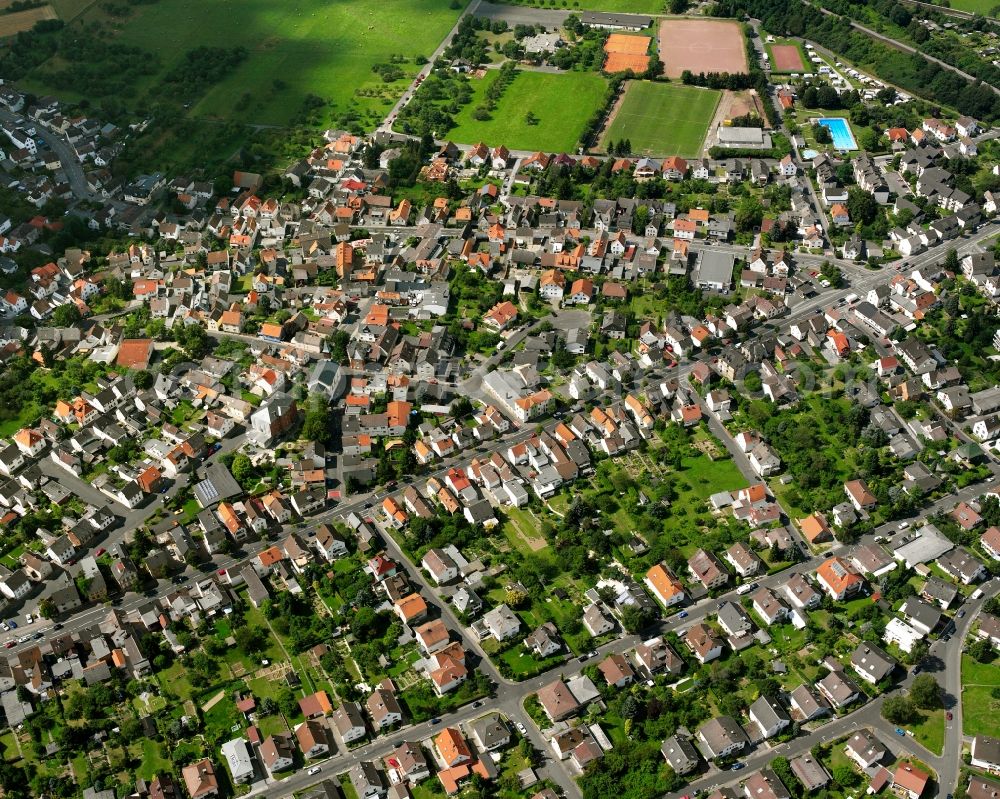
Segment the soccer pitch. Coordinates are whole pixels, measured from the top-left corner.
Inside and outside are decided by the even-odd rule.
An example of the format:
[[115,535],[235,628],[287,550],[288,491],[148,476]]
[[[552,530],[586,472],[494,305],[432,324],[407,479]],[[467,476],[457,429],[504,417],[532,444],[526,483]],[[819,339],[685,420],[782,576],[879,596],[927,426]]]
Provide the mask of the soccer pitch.
[[627,87],[623,98],[602,138],[602,146],[606,149],[609,142],[630,139],[632,155],[676,155],[691,157],[700,155],[705,137],[721,97],[720,91],[663,83],[633,81]]

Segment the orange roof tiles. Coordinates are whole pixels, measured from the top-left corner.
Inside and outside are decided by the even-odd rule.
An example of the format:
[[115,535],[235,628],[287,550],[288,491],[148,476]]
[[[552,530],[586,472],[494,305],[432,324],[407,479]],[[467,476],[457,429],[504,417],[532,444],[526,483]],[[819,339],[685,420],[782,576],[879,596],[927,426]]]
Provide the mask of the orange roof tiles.
[[828,538],[831,534],[827,521],[823,515],[819,513],[814,513],[799,521],[799,526],[802,533],[811,544]]
[[427,613],[428,607],[426,602],[421,595],[414,593],[395,601],[395,606],[399,611],[403,619],[406,621],[421,617]]
[[259,553],[258,558],[263,567],[270,567],[284,559],[284,556],[282,550],[276,546],[272,546]]
[[457,728],[448,727],[435,737],[434,744],[443,761],[447,766],[451,767],[470,760],[472,756],[467,743]]
[[152,339],[124,339],[121,343],[116,361],[117,365],[124,368],[144,369],[148,367],[153,347]]
[[647,571],[646,578],[657,593],[664,602],[668,601],[673,597],[683,592],[683,587],[678,579],[671,574],[662,564],[656,564]]

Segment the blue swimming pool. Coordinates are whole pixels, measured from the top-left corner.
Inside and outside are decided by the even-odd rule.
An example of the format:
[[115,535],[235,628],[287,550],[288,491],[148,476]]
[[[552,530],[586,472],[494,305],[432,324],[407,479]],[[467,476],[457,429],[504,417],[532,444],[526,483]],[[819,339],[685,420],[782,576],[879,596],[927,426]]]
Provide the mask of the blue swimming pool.
[[820,125],[827,128],[830,132],[833,140],[834,147],[839,150],[854,150],[858,149],[855,139],[846,118],[822,118],[817,120]]

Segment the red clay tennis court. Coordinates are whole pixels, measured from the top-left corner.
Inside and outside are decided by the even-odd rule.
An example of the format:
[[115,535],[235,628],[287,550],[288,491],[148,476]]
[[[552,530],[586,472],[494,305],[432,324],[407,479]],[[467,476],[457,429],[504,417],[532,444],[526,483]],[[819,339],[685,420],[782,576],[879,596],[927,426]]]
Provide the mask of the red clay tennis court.
[[614,52],[619,53],[646,54],[648,51],[650,38],[646,36],[636,36],[614,33],[609,35],[604,46],[605,52],[610,53]]
[[794,45],[771,45],[771,53],[773,62],[772,69],[784,72],[799,72],[804,70],[804,66],[799,48]]
[[648,67],[649,60],[648,51],[651,37],[620,34],[610,34],[605,43],[604,48],[607,55],[603,68],[606,73],[622,72],[630,69],[637,74],[645,72]]
[[743,34],[738,22],[686,19],[666,19],[661,24],[659,35],[659,51],[666,75],[672,78],[680,77],[686,69],[694,73],[746,73],[748,69]]

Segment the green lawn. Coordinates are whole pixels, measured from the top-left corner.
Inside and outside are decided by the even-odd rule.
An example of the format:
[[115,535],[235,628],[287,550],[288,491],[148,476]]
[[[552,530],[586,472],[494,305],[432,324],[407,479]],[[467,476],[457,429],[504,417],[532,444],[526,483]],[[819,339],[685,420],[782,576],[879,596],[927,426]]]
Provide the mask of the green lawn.
[[940,754],[943,747],[945,727],[944,709],[940,709],[933,711],[920,711],[923,719],[919,724],[912,724],[908,727],[913,733],[916,740],[925,747],[936,754]]
[[502,527],[505,536],[511,545],[525,557],[551,557],[551,552],[547,545],[536,549],[531,545],[545,540],[540,538],[539,522],[533,512],[526,508],[519,508],[511,507],[504,510],[507,519]]
[[284,719],[281,715],[268,715],[260,718],[258,725],[262,736],[266,737],[272,735],[281,735],[290,731]]
[[171,693],[183,701],[192,698],[194,691],[187,678],[187,671],[179,659],[167,669],[156,674],[164,693]]
[[997,735],[997,716],[1000,711],[1000,701],[992,696],[993,689],[1000,685],[1000,664],[996,661],[990,664],[980,664],[968,655],[962,655],[962,674],[963,730],[964,734],[973,736],[981,734]]
[[164,752],[162,745],[150,739],[143,739],[141,744],[133,744],[141,753],[141,764],[136,775],[149,781],[159,773],[170,770],[172,764]]
[[10,568],[16,568],[19,562],[19,559],[25,550],[25,545],[20,545],[0,557],[0,562]]
[[414,799],[444,799],[446,795],[439,779],[433,777],[418,784],[410,786],[410,793]]
[[805,645],[807,637],[807,632],[805,629],[801,630],[796,629],[792,624],[774,625],[767,630],[772,637],[773,645],[784,653],[796,653]]
[[997,6],[996,0],[951,0],[950,7],[959,10],[975,13],[986,16]]
[[[587,121],[599,106],[608,85],[604,78],[593,73],[577,73],[555,74],[521,71],[505,90],[489,120],[481,121],[473,118],[474,109],[481,104],[487,89],[498,76],[498,71],[492,70],[484,79],[472,81],[473,99],[454,116],[456,125],[446,135],[452,140],[467,144],[483,141],[493,146],[504,145],[511,149],[540,150],[555,152],[575,150]],[[524,120],[529,112],[533,113],[539,122],[530,125]]]
[[605,131],[602,147],[612,140],[629,139],[634,155],[678,155],[688,157],[700,155],[707,130],[721,98],[721,92],[697,87],[660,83],[632,81],[627,88],[625,96],[611,124]]
[[143,715],[152,715],[165,708],[167,703],[165,699],[161,696],[151,695],[146,702],[140,697],[135,697],[132,701],[136,711]]
[[[80,16],[82,22],[98,21],[118,31],[114,41],[158,54],[161,68],[137,82],[137,97],[150,89],[191,50],[198,47],[246,47],[251,55],[220,79],[189,112],[191,117],[233,120],[262,125],[286,125],[299,112],[308,93],[330,101],[333,117],[353,108],[383,116],[418,69],[413,57],[429,57],[457,20],[463,0],[453,8],[450,0],[360,0],[330,3],[323,0],[289,0],[278,5],[261,0],[161,0],[155,3],[133,5],[124,23],[109,17],[98,2]],[[374,64],[387,63],[393,55],[405,56],[405,78],[387,85],[371,70]],[[83,4],[82,0],[60,0],[70,15]]]
[[514,679],[521,679],[538,674],[550,668],[563,659],[558,655],[540,661],[520,643],[501,653],[499,659],[507,663],[511,670]]
[[[747,486],[746,480],[718,442],[711,442],[717,454],[715,460],[691,446],[698,437],[712,438],[698,432],[681,431],[676,433],[677,441],[668,445],[677,459],[676,463],[663,464],[651,471],[646,464],[657,457],[636,453],[600,462],[589,487],[584,489],[584,495],[615,530],[640,531],[652,550],[633,562],[634,556],[622,548],[619,557],[644,571],[652,562],[663,557],[664,547],[675,548],[686,558],[700,547],[711,549],[724,548],[739,538],[745,538],[745,531],[712,514],[707,499],[718,491],[732,491]],[[638,505],[640,487],[648,502],[644,508]],[[668,502],[666,515],[654,509],[663,501]]]
[[3,750],[3,757],[5,761],[17,761],[20,757],[14,732],[8,732],[0,737],[0,744]]
[[10,438],[19,430],[24,427],[29,426],[46,414],[48,409],[33,402],[27,402],[16,417],[0,422],[0,438]]
[[231,728],[236,725],[242,725],[243,717],[236,707],[228,690],[225,697],[204,713],[204,721],[206,730],[214,730],[217,736],[224,740],[231,736]]

